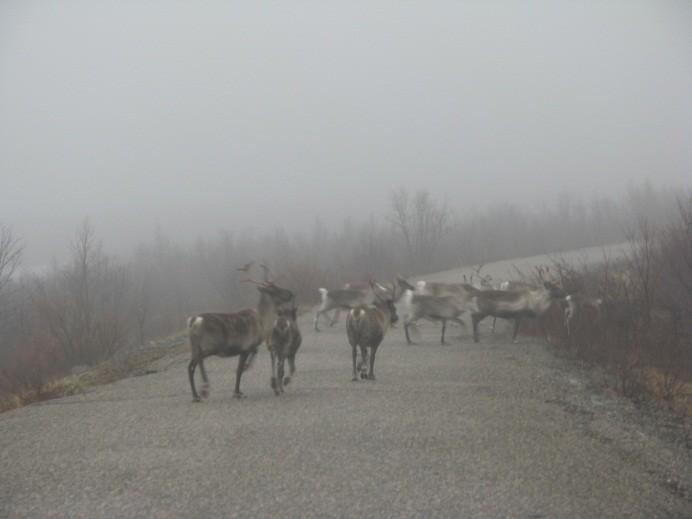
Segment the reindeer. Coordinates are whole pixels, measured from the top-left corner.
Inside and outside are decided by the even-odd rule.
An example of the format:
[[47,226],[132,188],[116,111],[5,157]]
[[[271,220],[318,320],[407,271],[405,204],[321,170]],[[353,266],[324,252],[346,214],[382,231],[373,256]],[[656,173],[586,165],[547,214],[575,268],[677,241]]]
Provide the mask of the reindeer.
[[508,319],[514,319],[515,325],[512,340],[515,344],[521,320],[526,317],[534,318],[543,315],[550,307],[553,301],[565,297],[564,291],[553,283],[545,281],[541,287],[534,289],[525,289],[512,291],[498,290],[490,290],[480,291],[472,298],[471,309],[474,339],[475,343],[479,341],[478,330],[478,325],[485,317],[490,316]]
[[[536,290],[538,287],[534,284],[523,281],[509,280],[505,280],[498,284],[497,290],[508,291],[513,291],[513,292],[525,290]],[[491,328],[491,333],[494,335],[496,328],[497,317],[493,317],[493,320]]]
[[[536,283],[523,280],[506,280],[501,282],[497,286],[497,290],[510,291],[536,290],[540,288],[540,283]],[[555,284],[555,282],[550,273],[550,267],[546,265],[535,265],[536,276],[541,282],[548,281]],[[497,317],[493,317],[491,332],[494,335],[496,328]],[[515,267],[514,267],[518,274],[522,275],[521,271]],[[545,276],[551,276],[547,280]]]
[[598,298],[588,297],[581,294],[570,294],[565,297],[564,318],[564,324],[569,337],[571,334],[572,323],[583,314],[587,312],[593,315],[596,321],[600,320],[601,314],[601,308],[603,304],[603,298]]
[[346,283],[342,289],[333,289],[319,288],[321,299],[321,303],[315,315],[313,325],[315,331],[320,331],[318,327],[318,323],[320,316],[325,315],[331,310],[335,310],[334,314],[329,323],[330,327],[335,325],[338,320],[341,310],[349,310],[358,306],[363,305],[371,304],[375,295],[375,288],[383,292],[387,292],[386,288],[378,284],[371,284],[365,285],[357,283]]
[[[272,369],[271,386],[277,396],[284,392],[284,385],[288,385],[295,372],[295,357],[302,341],[302,337],[297,324],[297,307],[280,309],[272,331],[267,341],[267,346],[270,352]],[[284,378],[284,363],[288,359],[290,374]]]
[[[407,343],[412,344],[408,328],[422,318],[437,322],[442,322],[441,344],[445,344],[445,335],[447,322],[451,320],[462,326],[466,326],[460,317],[465,312],[472,296],[479,291],[470,285],[462,287],[456,284],[447,285],[453,287],[450,292],[456,295],[431,295],[418,293],[416,288],[402,278],[396,279],[404,292],[404,302],[406,309],[406,314],[404,320],[404,329]],[[437,293],[442,293],[441,284],[434,285],[441,290]]]
[[[425,281],[421,280],[416,282],[415,288],[412,290],[418,295],[426,295],[440,297],[447,296],[458,297],[464,299],[468,299],[468,295],[478,290],[469,283],[456,283],[434,282]],[[406,290],[406,285],[411,286],[407,281],[398,276],[397,281],[399,285]],[[404,281],[405,284],[400,283]]]
[[255,283],[260,294],[260,298],[257,307],[245,309],[234,313],[204,313],[188,318],[188,331],[191,349],[191,359],[188,365],[188,374],[194,402],[200,402],[200,396],[196,390],[194,379],[195,368],[199,365],[203,381],[202,398],[209,397],[209,383],[203,360],[210,356],[231,357],[238,356],[234,394],[235,399],[244,397],[240,389],[240,383],[243,372],[249,369],[260,345],[271,333],[281,306],[295,300],[295,296],[291,291],[280,287],[268,279],[268,270],[265,270],[265,281],[261,282],[250,279],[244,281]]
[[[352,381],[358,381],[360,377],[375,381],[374,366],[377,349],[390,327],[399,320],[393,298],[389,296],[382,296],[373,290],[374,298],[374,305],[362,304],[350,310],[347,319],[346,325],[348,338],[352,348],[353,371],[352,376]],[[358,353],[360,347],[361,357],[360,363],[357,361]],[[366,366],[369,361],[369,369],[366,373]]]

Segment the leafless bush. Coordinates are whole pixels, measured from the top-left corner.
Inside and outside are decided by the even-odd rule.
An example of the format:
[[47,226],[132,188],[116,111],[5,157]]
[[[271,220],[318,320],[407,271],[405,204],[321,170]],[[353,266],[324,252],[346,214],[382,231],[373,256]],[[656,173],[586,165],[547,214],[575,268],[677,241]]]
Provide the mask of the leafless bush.
[[451,212],[448,206],[443,202],[436,202],[426,190],[419,190],[412,197],[404,188],[391,193],[391,211],[390,220],[396,232],[402,239],[407,260],[407,268],[414,271],[421,271],[430,270],[439,247],[451,227]]
[[40,318],[47,326],[66,359],[72,364],[85,363],[90,364],[109,356],[126,344],[129,332],[125,309],[127,284],[127,273],[124,266],[118,264],[103,253],[90,224],[85,221],[78,231],[72,246],[72,256],[70,265],[62,268],[55,267],[52,274],[36,281],[34,300]]
[[[148,243],[140,245],[129,260],[115,260],[104,252],[89,223],[84,223],[71,247],[71,260],[37,275],[16,277],[22,244],[8,229],[0,229],[0,360],[4,373],[0,391],[10,385],[37,384],[44,375],[68,370],[75,363],[93,363],[125,347],[178,331],[184,326],[185,318],[194,312],[215,311],[228,312],[255,303],[255,290],[239,282],[244,275],[235,269],[249,261],[268,262],[283,285],[295,292],[303,305],[316,302],[318,287],[336,288],[347,282],[393,279],[395,274],[409,275],[459,266],[609,243],[625,239],[622,227],[635,214],[658,226],[673,206],[671,193],[646,185],[632,188],[624,204],[601,198],[586,203],[564,194],[552,203],[533,208],[510,204],[456,210],[425,192],[393,192],[384,213],[357,206],[358,213],[337,228],[329,229],[317,220],[311,232],[293,234],[281,229],[267,233],[243,230],[200,237],[192,244],[157,231]],[[651,377],[647,367],[655,366],[661,393],[673,394],[689,369],[690,319],[690,279],[692,210],[689,203],[679,205],[679,223],[664,232],[650,233],[651,247],[632,255],[627,265],[607,264],[605,268],[588,272],[562,264],[551,267],[568,291],[583,291],[644,308],[649,328],[642,340],[639,333],[631,340],[617,328],[626,325],[614,310],[607,319],[583,315],[573,337],[565,337],[560,308],[554,308],[533,332],[529,324],[523,332],[547,334],[552,342],[580,356],[603,364],[629,366],[624,374]],[[623,343],[611,350],[603,346],[609,334]],[[661,351],[650,348],[656,336]]]
[[559,344],[567,350],[588,361],[605,366],[614,377],[616,388],[625,395],[636,398],[648,393],[667,400],[676,400],[692,380],[692,339],[689,316],[692,306],[692,204],[691,199],[679,205],[679,215],[675,221],[662,229],[655,229],[645,220],[640,221],[635,231],[629,233],[631,246],[624,261],[617,265],[607,260],[599,268],[578,270],[562,265],[562,271],[569,274],[563,277],[569,285],[568,291],[597,294],[604,302],[597,313],[581,315],[572,326],[573,333],[568,336],[562,334]]

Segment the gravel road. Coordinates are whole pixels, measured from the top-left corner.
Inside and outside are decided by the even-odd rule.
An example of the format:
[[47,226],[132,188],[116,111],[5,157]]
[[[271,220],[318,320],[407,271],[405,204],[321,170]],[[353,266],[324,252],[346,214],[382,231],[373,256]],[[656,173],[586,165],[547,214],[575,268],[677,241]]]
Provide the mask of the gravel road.
[[[276,398],[269,386],[269,357],[265,348],[243,380],[244,400],[231,399],[236,359],[208,359],[212,396],[204,403],[193,405],[186,376],[187,354],[174,354],[156,363],[157,373],[91,389],[86,394],[41,403],[0,415],[0,517],[124,517],[474,517],[563,518],[634,517],[692,517],[692,458],[689,450],[664,433],[661,423],[647,424],[630,403],[591,387],[588,376],[569,361],[555,357],[542,341],[520,336],[519,344],[511,345],[505,328],[492,337],[485,322],[481,344],[472,343],[469,329],[450,328],[451,345],[439,346],[439,327],[423,325],[421,343],[407,347],[400,326],[390,332],[377,354],[377,382],[351,382],[350,354],[343,322],[318,334],[310,331],[310,315],[301,320],[304,337],[296,377],[283,396]],[[503,272],[511,263],[489,265],[490,272]]]

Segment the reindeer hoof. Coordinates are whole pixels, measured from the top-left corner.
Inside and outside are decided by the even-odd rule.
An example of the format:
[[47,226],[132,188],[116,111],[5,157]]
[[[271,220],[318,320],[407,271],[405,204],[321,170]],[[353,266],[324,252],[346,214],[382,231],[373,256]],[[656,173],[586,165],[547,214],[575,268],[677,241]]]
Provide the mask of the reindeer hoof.
[[237,399],[241,399],[245,398],[245,394],[241,392],[234,392],[233,397],[233,398]]
[[201,401],[200,397],[193,397],[192,402],[195,403],[200,403]]
[[291,381],[291,377],[285,377],[283,381],[284,386],[285,385],[289,385]]
[[359,377],[354,375],[351,380],[353,381],[351,382],[355,382],[359,381]]
[[271,377],[270,382],[271,388],[275,390],[276,392],[277,384],[277,380],[275,377]]
[[367,377],[367,379],[372,381],[376,380],[376,376],[375,378],[374,374],[369,374]]

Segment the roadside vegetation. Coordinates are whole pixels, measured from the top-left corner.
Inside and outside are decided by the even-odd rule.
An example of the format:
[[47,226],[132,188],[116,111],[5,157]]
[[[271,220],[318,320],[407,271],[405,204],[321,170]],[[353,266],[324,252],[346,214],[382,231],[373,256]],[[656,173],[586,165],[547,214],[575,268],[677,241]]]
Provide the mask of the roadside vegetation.
[[427,191],[390,193],[388,209],[381,215],[344,222],[338,229],[328,229],[317,221],[310,232],[290,234],[280,229],[266,233],[220,231],[214,236],[198,237],[194,243],[182,244],[158,230],[149,243],[140,244],[128,259],[110,256],[88,219],[77,230],[69,248],[69,261],[52,264],[45,272],[20,275],[24,242],[7,227],[0,229],[0,410],[47,398],[79,392],[87,385],[108,382],[142,369],[168,350],[153,339],[181,332],[187,316],[197,311],[232,311],[256,302],[255,288],[240,281],[248,275],[237,268],[253,260],[269,264],[281,284],[292,289],[303,306],[316,303],[320,286],[335,287],[372,278],[392,281],[395,274],[410,275],[487,262],[631,240],[633,246],[626,263],[589,269],[556,263],[567,291],[600,295],[605,300],[622,303],[636,309],[625,321],[604,311],[596,319],[583,313],[570,335],[566,335],[561,311],[556,309],[548,324],[561,350],[605,368],[619,392],[633,397],[645,389],[671,401],[687,387],[692,371],[690,322],[692,275],[692,207],[678,192],[659,190],[648,184],[632,187],[620,202],[598,197],[586,203],[565,195],[538,209],[509,204],[472,211],[454,207],[450,200],[436,200]]
[[554,308],[542,321],[525,328],[526,333],[545,334],[552,346],[562,353],[584,362],[599,373],[602,384],[620,394],[640,403],[653,399],[665,401],[682,414],[692,417],[692,291],[692,196],[678,202],[676,216],[666,224],[655,226],[641,218],[627,234],[628,244],[623,258],[616,262],[604,255],[603,262],[595,266],[576,266],[556,256],[552,267],[564,288],[576,302],[573,319],[567,319],[567,304]]

